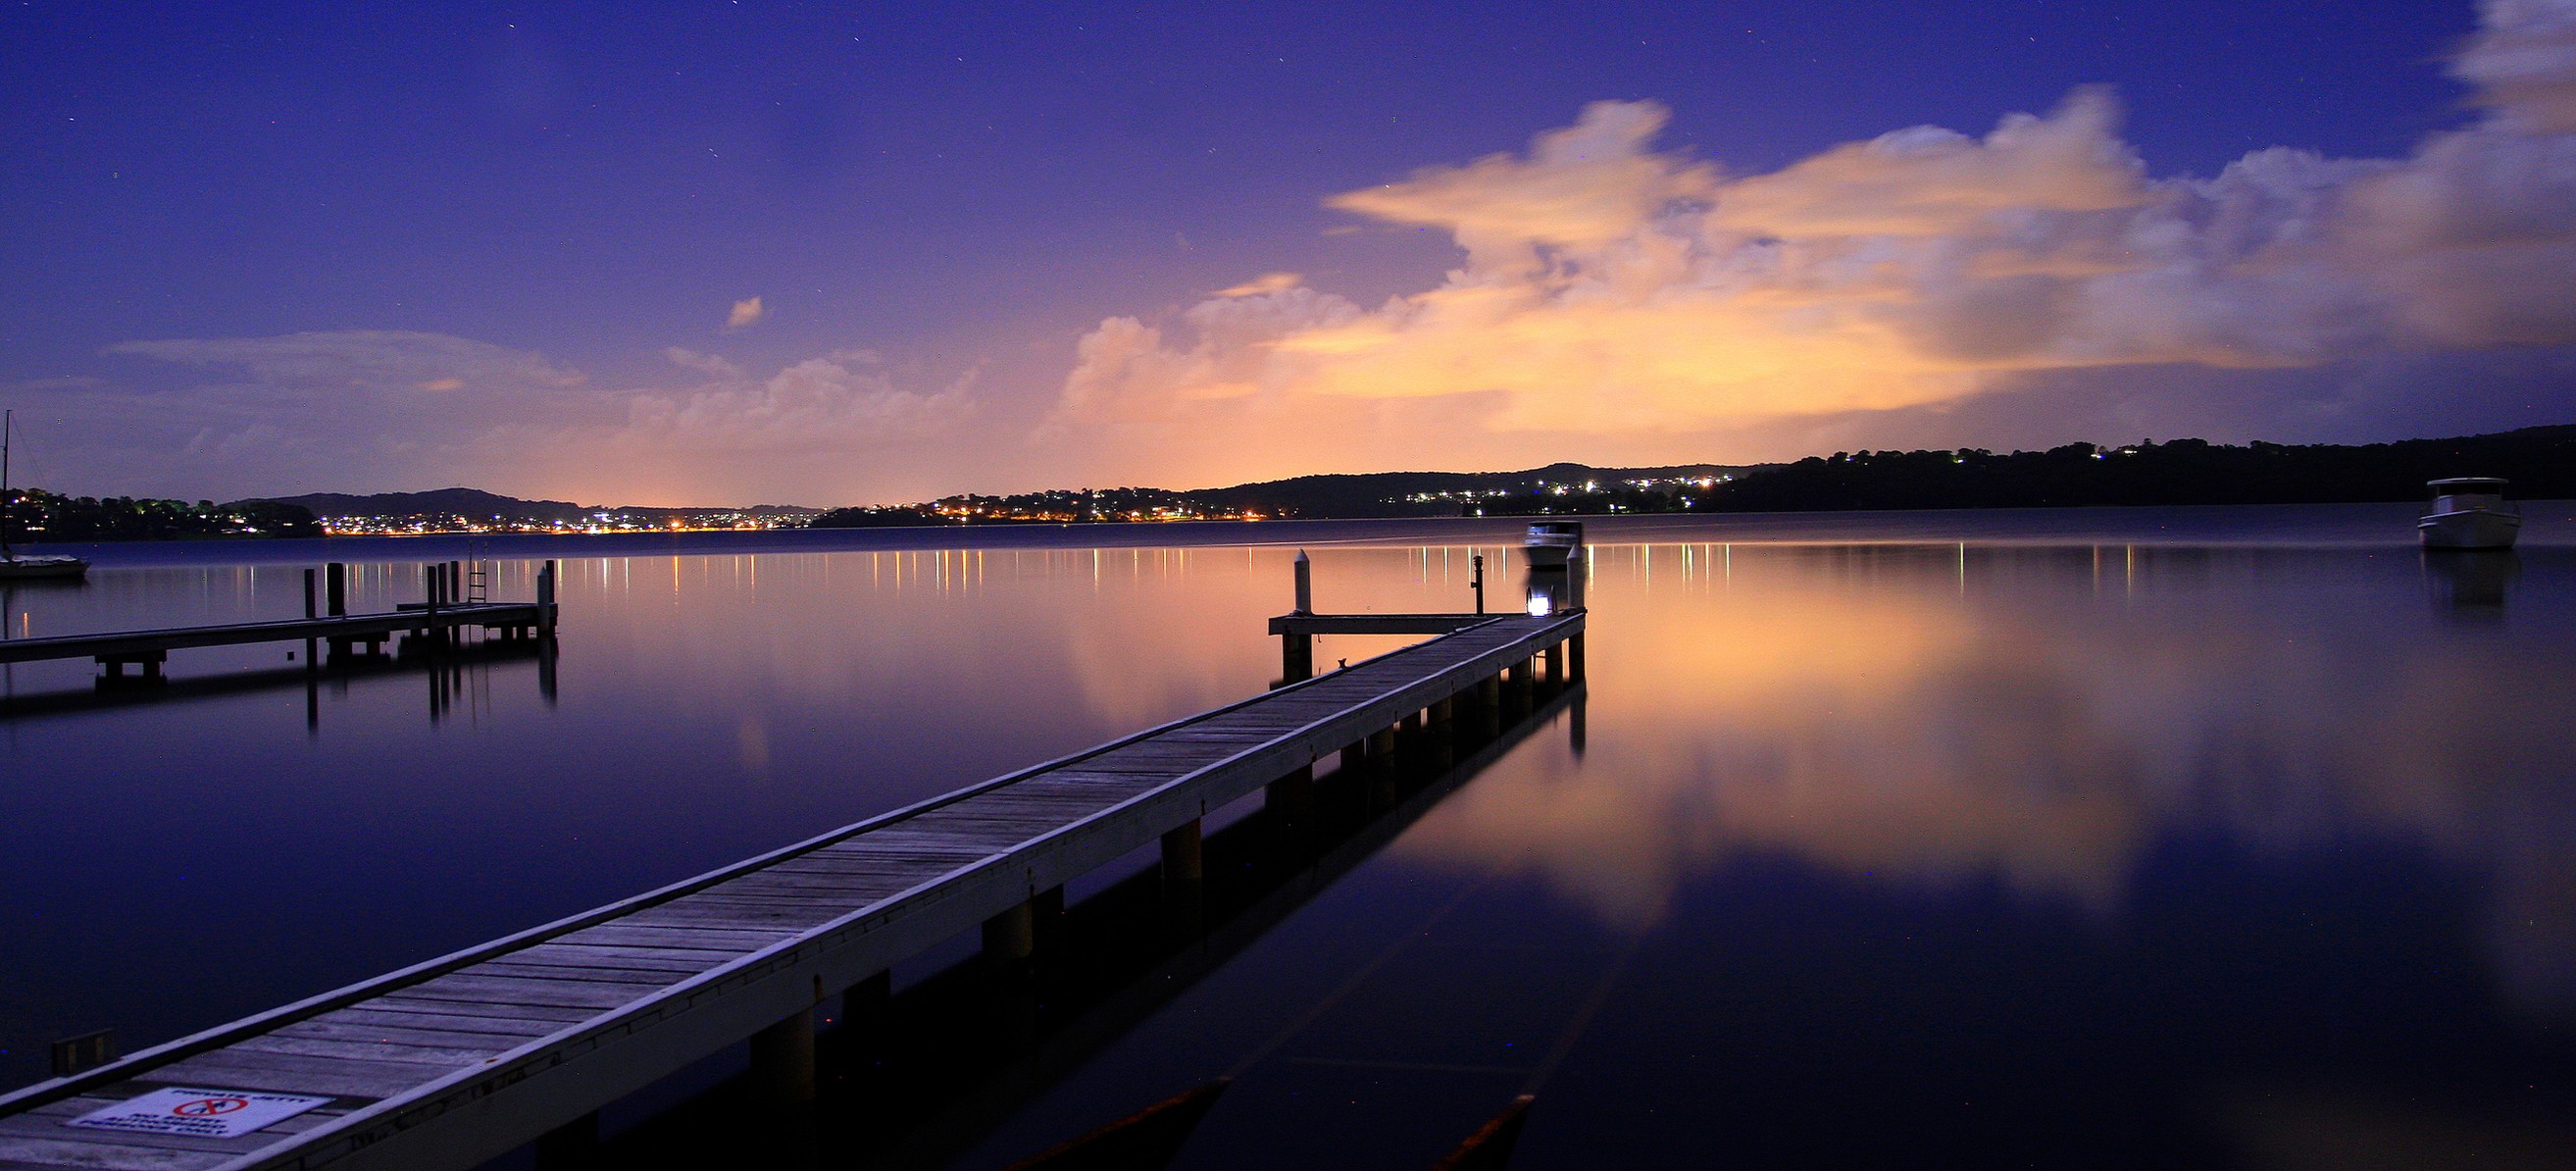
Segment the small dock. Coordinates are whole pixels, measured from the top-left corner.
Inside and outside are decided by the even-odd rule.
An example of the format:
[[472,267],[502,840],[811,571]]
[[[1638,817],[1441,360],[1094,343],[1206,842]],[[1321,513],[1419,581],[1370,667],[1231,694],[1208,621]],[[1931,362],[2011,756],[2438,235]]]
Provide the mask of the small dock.
[[345,572],[339,564],[326,567],[327,613],[321,612],[314,571],[307,569],[306,616],[301,619],[8,640],[0,640],[0,664],[90,658],[102,666],[105,680],[124,678],[127,666],[138,667],[145,680],[158,680],[170,650],[301,641],[345,654],[363,645],[373,652],[396,635],[451,642],[456,633],[473,628],[504,638],[543,638],[552,636],[556,620],[556,564],[550,561],[540,570],[534,602],[457,601],[462,574],[454,564],[428,566],[429,598],[382,614],[345,614]]
[[[1311,800],[1316,764],[1337,753],[1346,764],[1394,752],[1399,729],[1419,738],[1491,725],[1539,683],[1580,681],[1585,617],[1579,606],[1541,615],[1313,616],[1301,556],[1298,611],[1276,621],[1287,679],[1267,693],[925,801],[666,887],[0,1097],[0,1168],[466,1168],[535,1141],[541,1155],[596,1132],[596,1110],[748,1037],[752,1085],[763,1100],[787,1106],[813,1099],[817,1010],[836,997],[881,994],[888,969],[963,933],[978,932],[984,959],[1001,967],[1030,961],[1063,903],[1064,883],[1158,842],[1162,881],[1186,889],[1202,880],[1202,819],[1254,792],[1291,818]],[[1313,635],[1413,630],[1436,638],[1310,679]]]

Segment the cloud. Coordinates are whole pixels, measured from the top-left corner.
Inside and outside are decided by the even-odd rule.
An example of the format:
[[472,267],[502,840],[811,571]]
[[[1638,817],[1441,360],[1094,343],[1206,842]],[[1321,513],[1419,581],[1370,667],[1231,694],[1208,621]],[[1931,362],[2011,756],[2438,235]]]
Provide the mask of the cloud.
[[795,362],[761,378],[718,356],[672,346],[660,356],[693,375],[681,385],[609,385],[533,353],[447,335],[355,331],[266,338],[161,340],[120,344],[109,351],[215,371],[220,377],[153,391],[96,381],[55,390],[41,406],[56,432],[83,436],[77,447],[51,446],[52,467],[84,469],[104,491],[243,496],[312,490],[379,491],[468,483],[517,494],[626,503],[718,503],[759,499],[871,499],[876,482],[941,462],[928,447],[973,415],[976,371],[916,390],[917,372],[892,370],[874,351],[843,350]]
[[796,362],[767,379],[751,379],[725,365],[719,380],[681,393],[635,395],[628,403],[628,425],[618,442],[656,447],[678,447],[700,452],[847,455],[920,441],[947,432],[971,413],[972,370],[940,390],[927,394],[898,387],[874,352],[853,349]]
[[1217,292],[1211,295],[1222,298],[1251,296],[1282,291],[1302,284],[1302,275],[1291,272],[1271,272],[1255,279]]
[[471,386],[528,386],[562,388],[580,385],[583,374],[555,366],[538,354],[442,334],[395,331],[331,331],[258,338],[131,341],[108,347],[106,353],[147,357],[176,364],[235,368],[254,382],[276,386],[384,393],[420,390],[453,390]]
[[679,346],[671,346],[663,351],[666,358],[676,365],[725,378],[740,378],[744,373],[731,362],[719,356],[700,353]]
[[[2079,88],[2048,114],[2010,114],[1982,137],[1920,126],[1833,148],[1772,173],[1731,177],[1710,160],[1655,149],[1667,110],[1651,102],[1598,102],[1530,147],[1332,197],[1327,204],[1380,222],[1436,228],[1452,235],[1465,261],[1438,284],[1370,307],[1272,276],[1227,290],[1168,321],[1112,316],[1081,340],[1047,435],[1109,434],[1121,450],[1180,435],[1228,449],[1245,475],[1364,465],[1364,450],[1418,450],[1427,440],[1468,459],[1487,452],[1705,455],[1709,436],[1962,405],[1990,394],[2145,366],[2290,371],[2387,355],[2576,343],[2576,123],[2576,0],[2490,0],[2480,32],[2453,61],[2484,112],[2400,158],[2352,160],[2281,147],[2249,153],[2213,177],[2156,177],[2119,134],[2120,104],[2105,88]],[[1409,436],[1348,439],[1349,427],[1420,427]]]
[[730,309],[726,329],[740,329],[748,327],[761,319],[764,313],[763,303],[761,297],[755,296],[747,299],[736,301]]

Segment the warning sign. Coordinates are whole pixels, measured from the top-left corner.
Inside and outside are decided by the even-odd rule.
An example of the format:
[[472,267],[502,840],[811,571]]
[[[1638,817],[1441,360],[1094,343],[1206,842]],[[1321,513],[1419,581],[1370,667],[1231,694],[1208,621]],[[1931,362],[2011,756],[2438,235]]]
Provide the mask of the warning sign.
[[167,1087],[66,1121],[71,1126],[117,1131],[227,1138],[246,1134],[330,1102],[331,1098],[241,1091]]

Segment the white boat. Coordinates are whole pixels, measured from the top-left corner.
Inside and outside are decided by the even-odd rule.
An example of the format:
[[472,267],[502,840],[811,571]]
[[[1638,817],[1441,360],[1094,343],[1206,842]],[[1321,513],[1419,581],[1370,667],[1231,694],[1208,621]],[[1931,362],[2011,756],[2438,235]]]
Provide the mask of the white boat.
[[84,578],[90,563],[83,558],[57,555],[23,556],[10,549],[7,539],[10,527],[8,508],[15,498],[7,491],[9,439],[15,412],[0,412],[0,582],[39,580],[72,580]]
[[2503,500],[2504,479],[2477,477],[2437,479],[2427,482],[2434,494],[2429,512],[2420,519],[2418,527],[2424,549],[2486,550],[2511,548],[2523,522],[2517,508]]
[[1580,521],[1544,521],[1531,524],[1526,533],[1524,550],[1527,563],[1534,567],[1563,568],[1572,552],[1582,544],[1583,529]]

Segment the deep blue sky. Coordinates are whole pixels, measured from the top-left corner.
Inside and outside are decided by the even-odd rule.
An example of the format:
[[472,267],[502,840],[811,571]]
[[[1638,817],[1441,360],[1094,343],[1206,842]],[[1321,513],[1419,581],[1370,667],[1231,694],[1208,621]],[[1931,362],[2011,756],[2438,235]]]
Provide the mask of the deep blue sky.
[[[1352,221],[1323,198],[1524,145],[1597,99],[1651,99],[1673,110],[1659,142],[1744,174],[1774,170],[1833,145],[1927,122],[1980,135],[2007,111],[2046,111],[2079,84],[2113,84],[2127,103],[2126,134],[2156,176],[2211,175],[2249,149],[2279,145],[2382,158],[2473,117],[2442,59],[2472,33],[2476,14],[2461,2],[2393,5],[2044,2],[2017,3],[1357,5],[221,5],[16,4],[0,12],[0,217],[0,381],[41,428],[52,378],[176,394],[222,371],[101,351],[132,340],[256,338],[320,331],[413,330],[539,353],[600,387],[666,380],[665,346],[717,352],[757,376],[817,354],[863,346],[939,379],[982,363],[981,395],[1036,404],[1058,392],[1077,336],[1109,315],[1164,313],[1267,270],[1289,270],[1364,305],[1429,286],[1460,254],[1436,229],[1324,234]],[[723,331],[730,303],[757,294],[767,311],[756,329]]]

